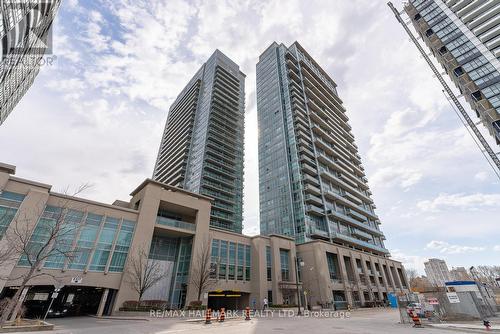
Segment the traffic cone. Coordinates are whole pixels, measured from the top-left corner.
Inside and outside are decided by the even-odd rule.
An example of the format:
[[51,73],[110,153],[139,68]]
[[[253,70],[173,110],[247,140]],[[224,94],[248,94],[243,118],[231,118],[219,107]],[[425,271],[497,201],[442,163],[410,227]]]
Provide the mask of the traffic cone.
[[250,317],[250,308],[248,307],[246,307],[245,312],[245,320],[251,320]]
[[222,322],[224,322],[225,318],[225,308],[221,308],[219,321]]
[[211,324],[211,309],[207,309],[206,314],[205,324]]
[[420,318],[419,318],[417,313],[414,311],[411,312],[411,317],[414,323],[414,326],[412,327],[422,327],[422,324]]

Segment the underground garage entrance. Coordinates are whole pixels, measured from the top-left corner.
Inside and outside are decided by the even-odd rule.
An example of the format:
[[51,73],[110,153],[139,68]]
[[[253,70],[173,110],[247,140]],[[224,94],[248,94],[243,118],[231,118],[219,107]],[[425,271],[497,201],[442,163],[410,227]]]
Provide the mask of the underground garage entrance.
[[224,308],[227,310],[242,310],[249,306],[249,293],[244,293],[239,291],[229,290],[217,290],[208,293],[208,300],[207,307],[213,310],[218,310]]
[[[34,286],[30,287],[24,300],[23,308],[25,316],[29,318],[43,318],[46,312],[48,317],[95,315],[97,314],[101,300],[105,289],[101,288],[82,286],[66,286],[54,294],[54,286]],[[117,291],[110,289],[107,296],[103,310],[103,315],[109,315],[112,310],[112,305]],[[11,287],[6,290],[4,297],[12,297],[16,291],[16,287]],[[47,314],[51,300],[53,296],[54,298],[49,312]]]

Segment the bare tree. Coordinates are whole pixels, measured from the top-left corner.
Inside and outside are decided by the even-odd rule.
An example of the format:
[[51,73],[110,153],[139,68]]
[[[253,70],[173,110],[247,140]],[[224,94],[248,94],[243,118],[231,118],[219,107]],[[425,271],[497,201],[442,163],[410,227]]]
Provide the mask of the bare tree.
[[201,245],[194,257],[192,262],[193,266],[191,273],[190,281],[192,285],[196,288],[197,292],[197,301],[200,301],[202,293],[212,285],[216,282],[210,278],[211,268],[211,239],[207,238]]
[[471,271],[471,276],[474,277],[481,282],[486,284],[490,286],[495,286],[496,282],[496,278],[500,277],[500,266],[492,266],[480,265],[469,271]]
[[411,289],[414,289],[418,287],[418,275],[419,277],[417,270],[413,268],[408,268],[404,271],[406,271],[406,273],[409,283]]
[[140,248],[135,252],[130,253],[134,255],[130,259],[130,265],[127,270],[126,274],[127,280],[135,291],[139,294],[139,302],[141,301],[144,294],[147,291],[162,279],[165,275],[161,267],[160,262],[150,258],[147,251],[144,248]]
[[[23,303],[21,296],[22,292],[33,279],[44,275],[52,277],[56,280],[60,280],[51,274],[41,270],[46,260],[57,258],[62,261],[71,260],[75,255],[75,251],[72,246],[78,226],[72,218],[76,210],[68,208],[70,197],[63,195],[55,210],[39,219],[44,212],[45,204],[29,211],[25,210],[17,212],[5,233],[4,237],[7,246],[0,249],[0,266],[15,265],[16,261],[21,261],[26,270],[17,277],[0,277],[0,279],[19,281],[19,288],[9,302],[4,306],[0,319],[0,326],[6,322],[10,314],[11,319],[16,318]],[[89,185],[82,185],[70,196],[75,196],[89,188]],[[32,237],[35,232],[37,236],[36,240]]]

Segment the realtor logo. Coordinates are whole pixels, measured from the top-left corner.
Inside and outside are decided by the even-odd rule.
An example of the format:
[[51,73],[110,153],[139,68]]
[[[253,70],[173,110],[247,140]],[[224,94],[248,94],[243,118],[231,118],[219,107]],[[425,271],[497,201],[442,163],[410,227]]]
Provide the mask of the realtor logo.
[[2,38],[1,45],[3,58],[9,54],[30,54],[40,56],[44,54],[52,54],[52,22],[54,13],[61,0],[44,0],[28,5],[32,8],[28,8],[25,3],[13,0],[4,1],[5,8],[3,11],[4,16],[10,17],[11,22],[7,34]]

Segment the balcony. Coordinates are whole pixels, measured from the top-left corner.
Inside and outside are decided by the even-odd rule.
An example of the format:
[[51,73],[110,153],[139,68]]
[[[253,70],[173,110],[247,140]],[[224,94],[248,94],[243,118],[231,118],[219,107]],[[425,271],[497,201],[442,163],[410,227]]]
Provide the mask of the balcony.
[[355,219],[360,221],[362,222],[366,221],[366,217],[363,215],[353,210],[349,210],[347,213],[347,214]]
[[327,231],[324,231],[312,226],[309,229],[309,233],[311,238],[317,239],[330,240],[329,235]]
[[349,200],[343,196],[334,192],[329,190],[325,190],[325,196],[327,196],[335,200],[342,202],[343,204],[352,208],[356,208],[358,207],[357,204],[354,203]]
[[232,195],[234,196],[235,194],[233,190],[231,189],[229,189],[218,183],[203,179],[202,184],[204,186],[209,187],[214,190],[222,192],[226,194]]
[[323,203],[322,199],[316,196],[310,194],[306,194],[305,197],[305,202],[308,203],[319,205],[323,205]]
[[319,186],[320,184],[318,179],[306,174],[303,174],[302,177],[303,182],[311,184],[315,186]]
[[306,211],[313,214],[322,216],[324,215],[324,211],[323,209],[313,205],[306,205]]
[[164,226],[172,227],[181,229],[193,232],[197,229],[195,224],[182,221],[164,217],[157,216],[156,224]]
[[383,237],[383,233],[375,227],[371,226],[366,223],[366,217],[364,221],[365,222],[361,222],[334,210],[327,210],[327,215],[335,217],[335,218],[347,223],[358,228],[368,231],[370,233]]
[[366,240],[370,240],[372,239],[372,235],[366,232],[362,231],[358,229],[353,229],[351,233],[354,236],[359,237]]
[[500,120],[493,122],[492,125],[498,142],[499,140],[500,142]]
[[310,193],[311,193],[315,195],[321,195],[321,192],[319,188],[314,186],[310,184],[306,184],[304,187],[304,191]]
[[361,248],[365,248],[369,250],[385,254],[389,254],[388,250],[383,247],[364,241],[339,233],[333,233],[332,238],[335,239],[353,244],[353,245]]
[[348,191],[346,191],[344,195],[345,197],[353,202],[357,203],[358,205],[363,203],[362,202],[357,196],[356,196]]
[[308,174],[313,176],[317,176],[317,172],[315,168],[313,168],[307,164],[301,164],[302,171]]

